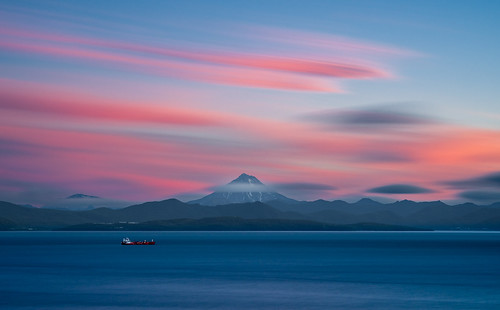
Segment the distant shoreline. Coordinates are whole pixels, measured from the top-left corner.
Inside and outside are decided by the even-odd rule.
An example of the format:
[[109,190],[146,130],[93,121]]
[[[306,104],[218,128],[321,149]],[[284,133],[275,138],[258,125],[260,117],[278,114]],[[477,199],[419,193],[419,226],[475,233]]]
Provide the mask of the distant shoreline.
[[388,225],[376,223],[360,223],[344,225],[339,225],[323,223],[314,221],[281,219],[245,219],[237,217],[212,217],[214,218],[191,219],[179,219],[155,221],[150,221],[142,223],[92,223],[73,225],[52,229],[58,231],[431,231],[426,229],[397,225]]

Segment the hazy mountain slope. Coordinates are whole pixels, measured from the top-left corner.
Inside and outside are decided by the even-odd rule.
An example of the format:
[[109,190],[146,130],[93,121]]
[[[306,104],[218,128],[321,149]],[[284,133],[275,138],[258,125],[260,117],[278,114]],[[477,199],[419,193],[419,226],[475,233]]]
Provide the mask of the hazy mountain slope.
[[25,207],[6,202],[0,202],[0,216],[9,221],[15,224],[16,227],[32,226],[37,227],[49,227],[82,223],[91,221],[95,220],[86,214],[81,212],[46,209],[33,208]]

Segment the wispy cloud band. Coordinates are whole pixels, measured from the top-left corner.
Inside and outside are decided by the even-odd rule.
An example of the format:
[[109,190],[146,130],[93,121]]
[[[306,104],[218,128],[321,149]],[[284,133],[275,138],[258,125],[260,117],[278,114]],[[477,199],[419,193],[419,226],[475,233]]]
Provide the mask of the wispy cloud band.
[[274,55],[263,53],[258,54],[254,53],[222,51],[211,48],[194,50],[116,41],[62,34],[47,33],[35,30],[29,31],[13,28],[3,28],[0,33],[3,38],[0,48],[55,57],[63,57],[101,62],[101,65],[110,62],[130,70],[136,70],[150,74],[162,75],[177,78],[230,85],[288,90],[331,92],[339,92],[340,88],[331,86],[333,82],[325,79],[365,79],[390,77],[392,74],[375,66],[352,62],[333,57],[312,58],[291,54]]

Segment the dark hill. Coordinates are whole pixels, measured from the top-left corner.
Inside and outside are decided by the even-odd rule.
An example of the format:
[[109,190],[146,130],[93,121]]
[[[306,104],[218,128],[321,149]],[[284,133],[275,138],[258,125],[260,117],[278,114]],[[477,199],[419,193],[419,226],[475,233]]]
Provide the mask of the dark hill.
[[288,219],[303,219],[301,215],[279,211],[265,204],[259,202],[213,206],[203,206],[195,204],[187,204],[175,199],[170,199],[165,201],[149,202],[120,209],[101,208],[85,211],[77,211],[46,209],[28,208],[6,202],[0,202],[0,229],[49,229],[87,223],[93,223],[144,222],[158,220],[167,220],[183,218],[199,219],[209,217],[237,217],[251,219],[266,219],[271,218]]
[[94,218],[83,212],[68,211],[48,209],[42,209],[25,207],[6,202],[0,202],[0,216],[5,220],[14,225],[14,228],[34,228],[45,229],[53,227],[82,223],[91,221],[93,222]]

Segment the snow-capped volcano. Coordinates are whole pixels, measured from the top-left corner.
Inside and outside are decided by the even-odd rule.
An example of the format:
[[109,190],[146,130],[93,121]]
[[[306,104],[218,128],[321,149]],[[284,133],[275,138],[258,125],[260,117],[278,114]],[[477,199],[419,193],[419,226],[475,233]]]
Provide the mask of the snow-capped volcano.
[[274,200],[284,200],[289,201],[293,200],[273,191],[254,176],[244,173],[229,183],[223,186],[216,187],[214,192],[200,199],[188,202],[194,204],[208,205],[210,206],[230,204],[234,203],[263,202]]
[[253,184],[263,185],[263,183],[254,176],[246,174],[247,173],[242,173],[239,177],[229,183],[230,184]]

